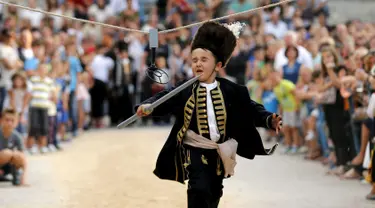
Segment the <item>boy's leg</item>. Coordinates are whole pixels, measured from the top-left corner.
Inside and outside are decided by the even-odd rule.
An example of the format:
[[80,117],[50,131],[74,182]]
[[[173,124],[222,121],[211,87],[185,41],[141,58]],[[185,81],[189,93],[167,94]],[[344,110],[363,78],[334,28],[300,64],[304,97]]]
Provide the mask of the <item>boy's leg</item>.
[[13,151],[13,156],[11,162],[11,163],[13,166],[12,174],[13,176],[13,185],[22,185],[26,183],[26,178],[25,176],[27,164],[25,155],[21,152],[17,151]]
[[301,120],[297,117],[299,116],[297,112],[289,112],[290,114],[289,120],[290,119],[291,134],[293,146],[293,151],[297,151],[297,150],[300,146],[301,143],[300,140],[298,125],[299,127],[299,120]]
[[37,117],[38,119],[37,111],[36,113],[36,108],[32,108],[32,106],[29,110],[29,117],[28,122],[29,126],[28,135],[26,141],[26,148],[31,152],[29,153],[34,153],[33,151],[33,147],[35,142],[35,138],[39,135],[37,135],[37,131],[38,125],[37,127],[38,122]]
[[289,152],[291,150],[293,142],[292,142],[291,125],[291,116],[290,112],[283,112],[283,128],[284,138],[284,142],[286,146],[287,147],[286,152]]
[[216,208],[222,195],[223,170],[220,176],[217,175],[218,156],[216,151],[207,151],[197,148],[191,148],[187,150],[187,154],[189,158],[190,163],[187,168],[189,180],[187,193],[188,197],[188,208]]
[[48,111],[48,109],[38,109],[40,127],[38,132],[40,137],[39,138],[38,142],[40,150],[42,153],[46,153],[47,151],[47,147],[46,149],[47,143],[47,138],[49,130]]
[[0,167],[1,167],[7,164],[11,161],[13,153],[12,154],[12,150],[6,149],[2,150],[0,152]]

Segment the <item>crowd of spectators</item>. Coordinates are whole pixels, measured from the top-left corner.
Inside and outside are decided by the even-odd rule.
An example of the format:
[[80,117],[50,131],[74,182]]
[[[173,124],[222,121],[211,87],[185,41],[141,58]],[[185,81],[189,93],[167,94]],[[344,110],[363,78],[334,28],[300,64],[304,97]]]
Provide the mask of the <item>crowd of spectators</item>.
[[[171,86],[178,81],[189,79],[192,75],[189,44],[198,27],[187,28],[159,35],[156,62],[157,67],[168,72],[172,80],[166,86],[154,82],[144,75],[151,58],[147,35],[136,32],[128,32],[28,11],[12,7],[2,6],[0,11],[1,23],[0,66],[1,70],[0,87],[0,108],[4,113],[2,117],[2,133],[0,137],[0,166],[7,163],[16,164],[14,168],[3,168],[0,174],[4,174],[7,170],[17,176],[22,175],[17,169],[26,167],[22,157],[15,154],[15,158],[7,151],[3,137],[15,138],[17,151],[25,150],[31,154],[52,152],[61,149],[60,142],[74,138],[88,128],[101,128],[114,125],[134,114],[133,105]],[[330,173],[346,179],[360,179],[371,183],[371,151],[374,145],[371,141],[374,136],[373,108],[375,99],[372,95],[375,84],[373,70],[375,62],[375,24],[355,20],[336,25],[328,25],[330,13],[326,0],[298,0],[260,11],[231,17],[223,22],[241,21],[247,24],[238,41],[238,45],[225,69],[220,70],[220,76],[248,87],[252,99],[264,105],[266,109],[283,116],[284,126],[282,137],[260,129],[265,140],[279,140],[285,145],[285,154],[295,155],[304,154],[306,159],[320,161]],[[250,1],[246,0],[166,0],[48,0],[44,1],[28,0],[26,6],[68,16],[140,30],[147,32],[151,28],[162,30],[174,28],[200,21],[244,11],[279,1],[275,0]],[[168,125],[173,118],[167,116],[163,118],[145,118],[137,125]],[[11,122],[15,122],[16,135],[10,134],[6,127]],[[373,187],[367,199],[375,199],[375,185]],[[13,183],[22,183],[18,176]],[[9,121],[16,114],[17,121]]]

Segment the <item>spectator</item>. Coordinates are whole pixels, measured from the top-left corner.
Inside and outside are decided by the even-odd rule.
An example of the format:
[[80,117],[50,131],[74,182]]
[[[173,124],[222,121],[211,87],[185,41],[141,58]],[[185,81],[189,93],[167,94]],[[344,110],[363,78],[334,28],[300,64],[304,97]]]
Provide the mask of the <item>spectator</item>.
[[41,64],[38,69],[38,74],[30,78],[30,81],[32,85],[31,90],[30,107],[29,111],[30,115],[29,126],[29,132],[27,140],[27,148],[31,154],[35,154],[37,150],[33,147],[35,139],[37,139],[40,153],[48,153],[47,144],[47,138],[49,131],[48,114],[48,110],[50,106],[50,99],[53,92],[52,90],[53,80],[47,76],[48,74],[48,66],[45,64]]
[[76,46],[74,42],[71,42],[67,44],[66,49],[67,60],[69,64],[70,89],[69,102],[69,117],[71,120],[71,130],[73,137],[75,137],[77,133],[78,127],[78,114],[77,109],[76,92],[78,81],[78,74],[82,72],[82,68],[81,63],[78,57],[77,56],[77,50]]
[[12,85],[9,89],[4,104],[5,108],[9,109],[13,109],[16,110],[18,115],[19,115],[18,124],[16,128],[17,131],[23,136],[27,136],[26,121],[26,120],[28,116],[28,110],[29,90],[27,84],[27,79],[26,75],[22,72],[16,72],[12,77]]
[[18,119],[18,115],[16,111],[11,109],[5,109],[2,114],[1,122],[0,139],[0,177],[3,177],[9,174],[12,174],[12,181],[13,185],[26,185],[26,172],[27,162],[24,153],[23,141],[22,136],[13,128],[17,125]]
[[12,36],[10,31],[6,29],[5,28],[2,32],[3,44],[0,45],[0,66],[2,73],[1,72],[0,85],[0,110],[3,109],[3,104],[7,93],[5,88],[11,85],[11,78],[14,73],[23,66],[23,64],[18,55],[16,48],[14,48],[14,42],[15,44],[14,36]]
[[104,110],[104,102],[107,97],[107,87],[110,70],[115,66],[113,60],[103,55],[107,49],[103,46],[99,46],[97,49],[96,55],[93,60],[90,67],[92,72],[92,75],[94,79],[94,86],[90,89],[90,93],[92,100],[92,117],[94,120],[94,125],[99,128],[104,127],[102,121],[105,113]]
[[312,70],[313,68],[313,63],[311,55],[303,46],[297,45],[297,35],[294,31],[290,31],[285,35],[284,39],[286,47],[281,48],[277,53],[275,57],[274,67],[275,69],[280,71],[281,70],[283,65],[284,65],[288,62],[286,57],[285,55],[285,51],[287,46],[296,46],[298,50],[298,56],[297,61],[298,61],[306,67]]
[[300,146],[300,141],[298,129],[299,117],[297,113],[299,109],[299,105],[296,96],[295,85],[291,82],[282,78],[281,74],[275,71],[271,73],[271,80],[274,90],[273,90],[276,96],[282,110],[283,124],[283,130],[285,137],[285,143],[287,147],[285,153],[289,153],[296,154]]

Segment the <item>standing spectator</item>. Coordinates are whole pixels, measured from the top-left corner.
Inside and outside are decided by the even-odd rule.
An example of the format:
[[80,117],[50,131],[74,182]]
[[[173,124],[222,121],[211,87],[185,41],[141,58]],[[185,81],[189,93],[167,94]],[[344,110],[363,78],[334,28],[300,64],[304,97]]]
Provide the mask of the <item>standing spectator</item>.
[[28,109],[29,91],[27,85],[27,79],[26,75],[22,72],[18,72],[12,76],[12,85],[8,91],[8,95],[4,103],[4,107],[6,108],[10,108],[16,110],[18,115],[19,115],[19,121],[16,130],[24,136],[28,135],[27,134],[26,130],[26,124],[28,113]]
[[297,61],[298,61],[306,67],[310,69],[311,71],[313,68],[313,62],[311,54],[306,50],[303,46],[297,45],[297,38],[298,38],[297,34],[293,31],[288,31],[284,38],[285,43],[285,47],[281,48],[277,53],[275,57],[274,68],[274,69],[279,70],[281,70],[283,65],[285,65],[288,61],[287,57],[285,55],[285,51],[288,46],[293,46],[297,47],[298,51],[298,56]]
[[76,94],[78,76],[82,71],[82,66],[80,61],[78,57],[77,56],[77,51],[76,44],[73,42],[67,44],[66,48],[67,56],[67,60],[69,64],[70,87],[69,104],[69,117],[71,121],[71,128],[72,136],[75,137],[77,133],[78,117]]
[[297,48],[293,46],[288,46],[285,51],[285,55],[288,59],[288,63],[283,66],[282,69],[283,78],[292,82],[296,85],[300,77],[300,72],[304,67],[302,64],[297,61],[298,54],[298,50]]
[[68,126],[69,116],[69,102],[70,88],[69,84],[66,79],[66,72],[69,71],[69,63],[67,62],[63,63],[62,62],[58,63],[55,63],[54,70],[56,70],[56,77],[55,81],[57,85],[58,90],[57,99],[57,141],[64,140],[68,139],[65,137],[66,129],[67,124]]
[[94,124],[97,128],[102,128],[103,126],[102,120],[105,114],[104,109],[104,104],[107,98],[107,85],[109,80],[109,76],[110,70],[112,70],[114,66],[114,61],[110,58],[105,56],[106,48],[103,46],[98,46],[97,53],[92,62],[90,67],[92,72],[92,75],[94,79],[94,86],[90,89],[90,93],[92,100],[92,117]]
[[10,86],[12,82],[11,83],[11,78],[14,73],[19,69],[23,67],[23,64],[18,55],[18,51],[17,50],[14,46],[15,41],[11,33],[8,29],[3,29],[2,32],[2,43],[4,43],[0,45],[0,67],[1,71],[0,86],[0,112],[3,108],[3,103],[7,94],[6,89],[6,87]]
[[285,137],[285,144],[287,147],[285,153],[297,153],[300,146],[299,131],[298,133],[299,118],[298,114],[299,106],[298,102],[296,98],[296,87],[292,82],[288,80],[282,79],[281,74],[275,71],[271,73],[272,85],[274,89],[273,90],[276,96],[281,108],[283,120],[283,130]]
[[54,62],[51,67],[52,67],[49,73],[49,77],[52,79],[51,92],[49,100],[50,100],[50,105],[48,109],[48,118],[49,122],[48,124],[49,128],[48,135],[48,149],[53,152],[57,150],[61,150],[61,149],[57,141],[57,104],[58,100],[57,99],[57,95],[59,92],[58,85],[56,81],[57,73],[56,66],[56,62]]
[[47,144],[47,137],[49,129],[48,116],[48,110],[50,106],[50,96],[51,98],[53,80],[47,76],[48,74],[48,66],[45,64],[40,64],[38,70],[38,75],[31,77],[30,80],[32,85],[31,90],[30,107],[29,111],[30,115],[29,126],[29,134],[27,140],[27,147],[32,155],[37,152],[33,147],[35,139],[37,139],[40,152],[43,153],[47,153],[48,149],[46,148]]
[[90,111],[90,95],[88,89],[88,76],[87,72],[83,72],[82,74],[81,72],[77,91],[78,111],[79,118],[78,123],[78,127],[79,133],[82,133],[85,126],[85,123],[87,119],[87,115]]
[[333,87],[330,87],[327,91],[326,89],[325,95],[321,100],[325,102],[323,106],[325,116],[329,130],[329,134],[334,144],[336,157],[337,157],[336,168],[333,172],[338,175],[342,175],[344,173],[346,164],[354,157],[351,152],[355,149],[350,146],[351,141],[350,134],[351,129],[349,125],[350,117],[349,112],[349,107],[348,100],[342,96],[340,92],[341,86],[341,81],[338,77],[338,57],[333,48],[331,47],[325,47],[322,51],[322,72],[326,83]]

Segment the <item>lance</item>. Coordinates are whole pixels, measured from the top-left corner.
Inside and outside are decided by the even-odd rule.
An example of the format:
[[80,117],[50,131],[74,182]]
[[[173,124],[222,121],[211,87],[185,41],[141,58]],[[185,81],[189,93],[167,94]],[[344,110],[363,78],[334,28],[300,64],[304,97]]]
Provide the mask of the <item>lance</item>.
[[[198,80],[201,75],[201,74],[189,80],[171,91],[156,101],[151,104],[146,111],[152,111],[152,110],[171,98]],[[139,118],[141,118],[136,114],[135,114],[123,122],[122,122],[116,127],[119,128],[123,128],[134,122]]]

